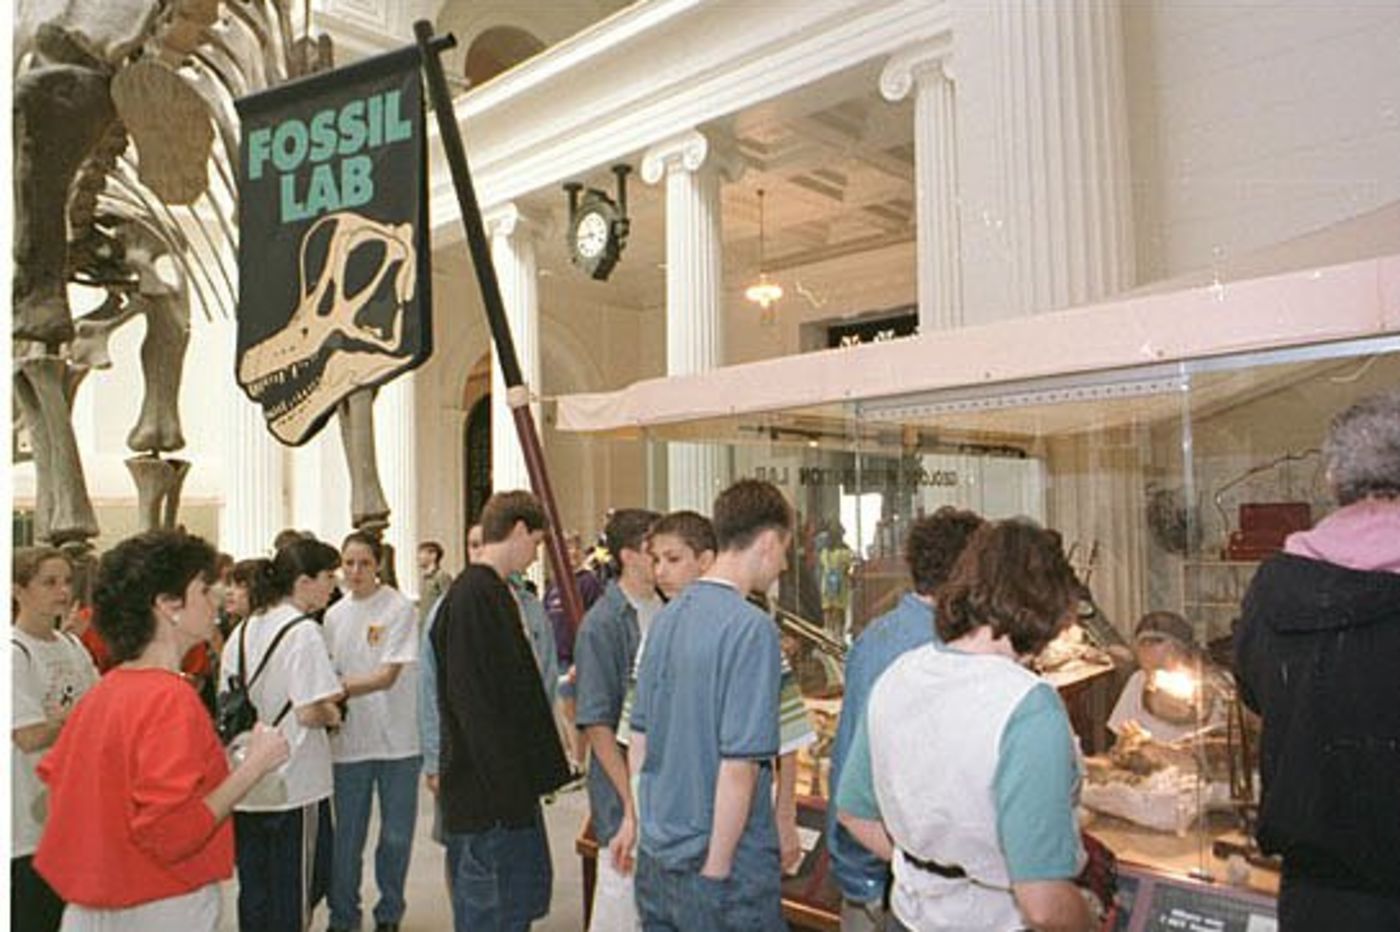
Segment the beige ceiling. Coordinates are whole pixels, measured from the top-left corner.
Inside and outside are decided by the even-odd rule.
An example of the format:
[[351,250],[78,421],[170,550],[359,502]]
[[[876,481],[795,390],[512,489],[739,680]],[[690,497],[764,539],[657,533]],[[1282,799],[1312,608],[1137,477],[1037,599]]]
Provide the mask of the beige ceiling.
[[[765,266],[777,274],[817,263],[846,260],[856,269],[860,253],[914,240],[913,116],[910,104],[883,101],[877,90],[877,72],[873,65],[844,72],[701,129],[732,147],[744,170],[721,188],[725,278],[730,287],[739,287],[759,272],[759,189],[765,190]],[[593,285],[570,265],[565,244],[566,197],[561,188],[534,192],[522,200],[551,215],[553,230],[538,254],[542,274],[600,289],[600,299],[616,305],[646,308],[665,303],[665,230],[664,185],[645,185],[638,174],[642,152],[624,158],[635,170],[627,182],[631,232],[623,257],[606,286]],[[607,165],[574,179],[614,195],[616,182]]]

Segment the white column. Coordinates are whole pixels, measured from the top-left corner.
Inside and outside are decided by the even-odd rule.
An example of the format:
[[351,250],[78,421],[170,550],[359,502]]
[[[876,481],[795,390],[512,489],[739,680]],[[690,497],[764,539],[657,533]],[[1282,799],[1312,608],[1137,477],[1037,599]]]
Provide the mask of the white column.
[[960,227],[958,208],[957,132],[953,77],[950,66],[951,40],[946,36],[902,51],[891,57],[880,77],[880,92],[891,102],[902,100],[914,91],[915,127],[914,136],[917,233],[917,284],[920,332],[962,326]]
[[401,375],[379,389],[375,403],[375,442],[382,488],[391,509],[390,522],[385,537],[395,550],[395,565],[400,589],[411,597],[417,597],[419,575],[416,567],[417,529],[417,487],[416,458],[417,440],[414,372]]
[[284,526],[314,533],[320,539],[338,547],[346,534],[354,529],[352,521],[350,470],[339,424],[334,416],[317,435],[305,445],[285,450],[287,501],[287,519]]
[[1011,279],[1010,295],[1018,313],[1040,312],[1086,302],[1125,290],[1134,283],[1122,24],[1119,0],[1064,3],[1039,0],[996,0],[995,21],[998,90],[997,121]]
[[286,526],[287,508],[286,496],[287,480],[284,448],[267,429],[261,407],[248,399],[232,377],[232,366],[225,381],[230,390],[226,410],[228,429],[224,434],[227,445],[225,449],[224,505],[219,525],[220,549],[239,559],[270,554],[275,534]]
[[[542,223],[524,212],[515,203],[507,203],[485,211],[484,220],[491,243],[492,257],[523,378],[531,398],[538,398],[541,379],[539,340],[539,301],[535,239],[541,231]],[[507,398],[498,358],[493,355],[491,403],[492,407],[492,485],[494,492],[532,488]],[[532,404],[538,425],[538,404]]]
[[[666,300],[667,375],[680,375],[706,371],[722,364],[723,351],[722,262],[720,176],[722,170],[733,176],[732,166],[714,156],[709,138],[692,129],[649,148],[642,158],[641,175],[646,184],[666,183]],[[671,510],[689,508],[708,514],[714,498],[727,481],[723,448],[713,445],[670,443],[667,450],[669,502]]]

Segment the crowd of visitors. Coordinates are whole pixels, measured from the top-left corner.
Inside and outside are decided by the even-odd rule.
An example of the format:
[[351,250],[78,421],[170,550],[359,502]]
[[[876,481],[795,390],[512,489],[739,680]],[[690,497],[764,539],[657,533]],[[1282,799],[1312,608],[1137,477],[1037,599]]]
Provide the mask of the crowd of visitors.
[[[219,883],[237,870],[240,929],[302,932],[325,897],[331,930],[362,927],[361,878],[375,798],[380,816],[374,850],[375,930],[400,928],[422,774],[435,810],[433,837],[446,848],[446,883],[456,930],[524,930],[550,912],[554,874],[540,800],[584,778],[599,866],[590,928],[598,932],[783,930],[781,879],[804,857],[795,799],[795,753],[816,740],[766,600],[786,568],[795,525],[793,508],[774,484],[745,478],[718,495],[711,514],[614,509],[602,534],[609,567],[569,645],[527,576],[546,531],[546,513],[529,492],[492,495],[468,537],[470,562],[454,580],[441,569],[442,546],[426,541],[417,554],[424,598],[417,607],[391,584],[381,540],[356,531],[336,549],[304,532],[283,532],[272,557],[230,561],[185,531],[150,531],[123,541],[100,558],[88,615],[73,610],[73,566],[59,549],[19,550],[13,563],[12,906],[16,929],[212,931],[219,924]],[[1102,920],[1103,894],[1085,876],[1096,849],[1075,818],[1082,765],[1064,704],[1028,663],[1073,620],[1083,590],[1055,534],[1025,519],[991,520],[946,507],[912,522],[905,549],[912,589],[850,645],[832,762],[826,838],[846,932],[953,929],[1089,930]],[[1240,693],[1263,716],[1261,844],[1283,858],[1282,927],[1312,930],[1343,914],[1359,929],[1395,928],[1400,887],[1386,854],[1396,843],[1392,645],[1400,566],[1400,394],[1361,403],[1336,419],[1325,450],[1340,509],[1263,565],[1248,595],[1236,645]],[[1199,657],[1185,619],[1162,611],[1144,616],[1134,635],[1143,676],[1129,684],[1110,725],[1172,733],[1140,699],[1144,676]]]

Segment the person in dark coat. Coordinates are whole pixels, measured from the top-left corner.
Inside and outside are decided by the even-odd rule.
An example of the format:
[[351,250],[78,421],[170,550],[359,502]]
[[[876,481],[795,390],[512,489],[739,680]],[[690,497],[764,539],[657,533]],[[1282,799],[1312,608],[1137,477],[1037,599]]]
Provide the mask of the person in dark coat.
[[1247,593],[1235,647],[1236,673],[1244,702],[1262,716],[1261,757],[1262,798],[1257,837],[1264,851],[1284,857],[1279,910],[1282,932],[1347,928],[1351,932],[1400,929],[1400,722],[1400,391],[1365,399],[1334,419],[1324,449],[1328,477],[1340,507],[1311,530],[1290,535],[1282,552],[1262,564]]
[[522,930],[548,913],[552,889],[552,869],[539,800],[572,779],[538,669],[508,578],[533,564],[546,526],[540,502],[526,491],[494,494],[481,514],[483,545],[479,561],[468,565],[450,587],[430,633],[437,670],[437,694],[441,723],[440,790],[455,930]]

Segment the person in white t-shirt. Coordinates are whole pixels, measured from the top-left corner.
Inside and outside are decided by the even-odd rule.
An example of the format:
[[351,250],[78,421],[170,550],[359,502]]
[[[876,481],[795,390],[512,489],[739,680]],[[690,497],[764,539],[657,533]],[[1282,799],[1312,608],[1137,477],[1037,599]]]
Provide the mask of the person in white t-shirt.
[[34,771],[44,751],[53,744],[81,695],[97,682],[98,676],[87,651],[73,635],[56,630],[60,619],[67,614],[72,597],[72,568],[66,556],[56,548],[42,547],[15,551],[12,567],[12,596],[18,608],[11,633],[12,707],[12,743],[11,754],[12,794],[11,907],[13,917],[23,917],[29,929],[58,930],[65,904],[34,868],[32,863],[47,816],[48,793]]
[[1148,698],[1149,685],[1158,671],[1185,671],[1204,682],[1216,682],[1219,677],[1194,640],[1194,633],[1190,622],[1173,611],[1152,611],[1143,616],[1135,630],[1134,651],[1139,668],[1128,679],[1108,719],[1107,726],[1120,739],[1129,729],[1147,733],[1151,738],[1164,743],[1175,742],[1204,728],[1224,726],[1225,722],[1225,706],[1208,693],[1198,702],[1167,697],[1157,706]]
[[327,610],[325,627],[332,660],[350,702],[344,724],[332,740],[336,829],[330,900],[330,929],[360,929],[361,914],[360,891],[364,848],[374,792],[379,798],[380,832],[375,854],[375,872],[380,898],[374,909],[376,932],[396,932],[405,911],[404,891],[417,813],[417,776],[421,763],[417,723],[417,614],[410,599],[379,580],[383,549],[378,539],[357,531],[346,537],[341,550],[343,580],[349,595]]
[[339,702],[344,691],[333,667],[322,631],[312,615],[326,607],[335,584],[334,572],[341,560],[338,551],[323,542],[303,538],[281,548],[272,561],[261,561],[249,587],[251,616],[230,634],[222,659],[221,684],[246,670],[249,694],[262,721],[282,730],[292,748],[288,762],[262,780],[235,810],[239,928],[268,932],[302,932],[308,927],[312,910],[328,889],[333,845],[330,800],[333,784],[328,729],[340,726]]

